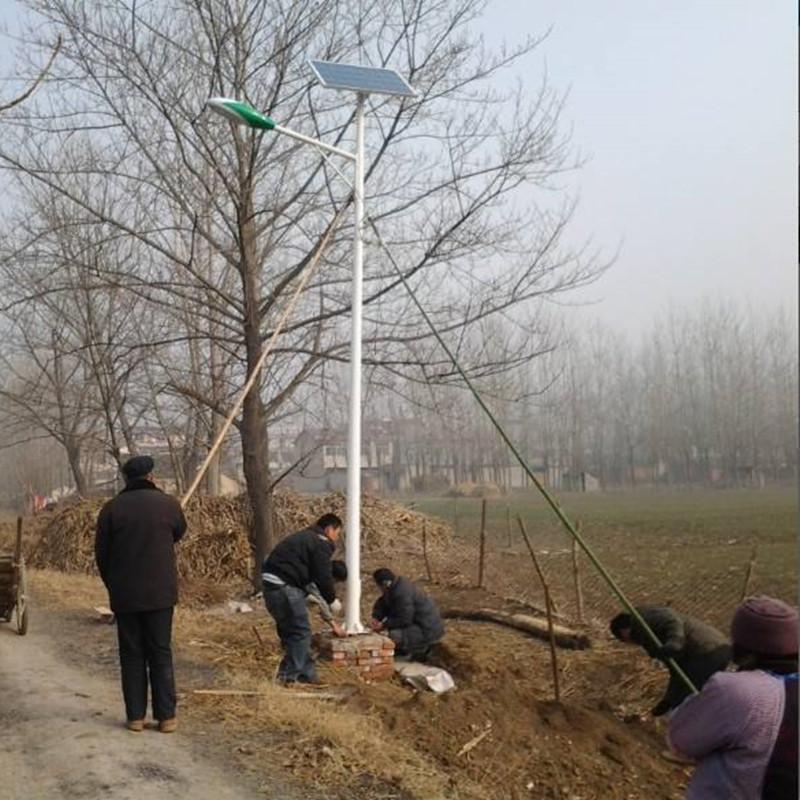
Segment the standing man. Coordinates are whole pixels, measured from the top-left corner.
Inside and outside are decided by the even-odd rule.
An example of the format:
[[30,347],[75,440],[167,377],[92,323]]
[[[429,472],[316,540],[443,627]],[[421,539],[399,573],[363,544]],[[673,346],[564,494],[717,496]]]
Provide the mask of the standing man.
[[324,514],[314,525],[285,537],[272,551],[262,564],[263,595],[267,610],[274,619],[284,652],[277,678],[286,685],[319,683],[311,653],[311,632],[306,599],[309,584],[314,584],[319,594],[328,605],[336,599],[332,571],[331,558],[342,529],[342,520],[334,514]]
[[171,647],[173,609],[178,597],[174,544],[181,539],[186,529],[186,521],[178,501],[161,491],[153,482],[154,460],[148,456],[134,456],[121,467],[126,487],[102,508],[97,521],[95,545],[95,558],[100,575],[109,593],[111,608],[116,618],[123,694],[129,731],[143,731],[147,707],[149,677],[153,715],[161,732],[170,733],[177,729],[176,698]]
[[370,625],[373,631],[386,633],[396,645],[396,655],[401,656],[408,656],[415,660],[424,661],[431,647],[444,637],[444,625],[438,608],[432,599],[407,578],[395,575],[389,568],[382,568],[374,571],[373,578],[382,593],[374,605]]
[[626,613],[619,614],[610,621],[610,632],[621,641],[642,646],[650,657],[662,661],[670,670],[670,676],[664,696],[651,711],[652,715],[658,717],[675,708],[691,693],[681,678],[669,668],[668,660],[672,658],[698,689],[715,673],[726,669],[731,659],[732,651],[727,639],[720,631],[697,619],[680,613],[668,607],[652,606],[640,606],[636,610],[662,643],[662,647],[657,648],[632,616]]

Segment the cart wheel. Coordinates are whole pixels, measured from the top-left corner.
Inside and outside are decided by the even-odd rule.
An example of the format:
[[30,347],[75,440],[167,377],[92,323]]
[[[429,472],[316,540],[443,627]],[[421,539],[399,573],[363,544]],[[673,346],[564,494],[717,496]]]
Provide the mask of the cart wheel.
[[27,590],[27,585],[24,562],[19,563],[19,580],[17,589],[16,606],[16,611],[17,631],[19,635],[26,635],[28,625]]

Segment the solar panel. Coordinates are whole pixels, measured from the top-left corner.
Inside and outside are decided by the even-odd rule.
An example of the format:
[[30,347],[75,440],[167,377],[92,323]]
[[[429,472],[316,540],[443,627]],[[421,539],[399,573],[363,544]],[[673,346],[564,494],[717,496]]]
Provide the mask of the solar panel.
[[365,93],[374,93],[401,96],[415,96],[416,93],[406,80],[394,70],[345,64],[316,60],[309,60],[311,67],[322,86],[327,88],[349,90]]

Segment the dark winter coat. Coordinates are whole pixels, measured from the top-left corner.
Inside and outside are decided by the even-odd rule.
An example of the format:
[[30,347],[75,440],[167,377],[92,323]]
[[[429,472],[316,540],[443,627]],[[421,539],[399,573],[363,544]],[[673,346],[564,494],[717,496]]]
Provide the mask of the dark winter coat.
[[186,529],[186,521],[180,506],[176,499],[164,493],[148,480],[138,479],[130,482],[122,492],[103,506],[97,520],[95,544],[95,560],[102,579],[109,592],[111,609],[116,613],[152,611],[175,606],[178,597],[177,576],[174,544],[181,539]]
[[[651,657],[667,663],[672,658],[699,690],[715,672],[725,670],[731,659],[731,649],[727,639],[720,631],[697,619],[680,613],[668,607],[642,606],[636,609],[663,644],[661,648],[656,647],[635,620],[631,620],[631,641],[643,647]],[[672,671],[664,697],[651,711],[656,717],[676,707],[690,693],[683,681]]]
[[680,613],[668,607],[654,606],[640,606],[637,610],[662,643],[663,647],[657,648],[638,624],[632,619],[631,640],[645,649],[652,658],[663,660],[670,658],[680,659],[700,656],[716,651],[719,647],[727,645],[728,641],[724,634],[711,626],[697,619]]
[[418,626],[429,641],[436,641],[444,635],[444,625],[439,611],[434,601],[411,581],[403,577],[397,577],[388,590],[374,604],[372,615],[374,619],[383,621],[385,630],[395,630]]
[[288,585],[304,590],[307,585],[313,582],[326,602],[331,604],[336,598],[332,574],[331,559],[336,545],[326,537],[323,530],[317,526],[312,526],[306,529],[293,533],[281,540],[264,561],[262,567],[262,573],[269,573],[279,578]]

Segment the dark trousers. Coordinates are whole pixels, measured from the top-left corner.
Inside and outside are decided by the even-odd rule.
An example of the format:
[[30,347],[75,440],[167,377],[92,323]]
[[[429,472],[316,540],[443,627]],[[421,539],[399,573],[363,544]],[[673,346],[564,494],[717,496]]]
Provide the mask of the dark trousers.
[[407,656],[418,661],[424,661],[433,645],[440,641],[443,637],[443,632],[426,630],[417,625],[413,624],[407,627],[391,629],[387,633],[395,644],[395,651],[397,656]]
[[174,718],[176,710],[176,696],[171,645],[173,607],[153,611],[121,613],[116,615],[123,696],[128,720],[140,720],[146,717],[148,694],[148,677],[152,698],[153,717],[158,721]]
[[[713,674],[726,669],[731,659],[732,651],[729,645],[721,645],[713,651],[697,655],[693,657],[678,657],[677,663],[699,691]],[[670,669],[670,677],[664,697],[651,712],[655,716],[660,716],[681,704],[691,693],[681,678]]]
[[311,653],[311,628],[308,615],[305,592],[295,587],[285,586],[273,589],[265,583],[264,599],[267,610],[275,621],[279,637],[284,650],[284,656],[279,666],[278,679],[285,682],[304,682],[317,681],[316,672]]

